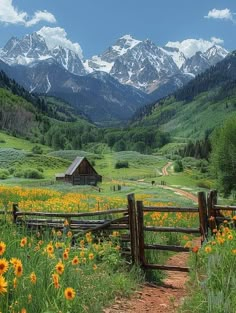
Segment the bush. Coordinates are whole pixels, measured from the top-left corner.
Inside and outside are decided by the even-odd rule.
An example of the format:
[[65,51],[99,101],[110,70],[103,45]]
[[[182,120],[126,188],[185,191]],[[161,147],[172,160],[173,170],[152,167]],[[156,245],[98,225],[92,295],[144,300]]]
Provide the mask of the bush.
[[44,169],[42,167],[38,167],[37,170],[42,173],[44,172]]
[[2,169],[0,171],[0,179],[7,179],[8,178],[10,174],[8,170]]
[[32,150],[31,151],[35,154],[42,154],[43,152],[43,150],[40,146],[36,145],[32,148]]
[[124,168],[128,168],[129,166],[129,165],[128,161],[117,161],[115,165],[116,170],[117,169]]
[[12,168],[8,168],[10,169],[8,170],[11,175],[14,173],[15,169],[14,167],[10,167]]
[[14,177],[20,178],[24,177],[24,172],[21,170],[16,170],[14,173]]
[[176,160],[174,163],[174,171],[177,172],[183,172],[183,164],[181,160]]
[[212,187],[212,183],[210,181],[206,180],[200,180],[197,182],[197,186],[201,188],[211,189]]
[[24,177],[26,178],[39,179],[43,179],[44,177],[44,175],[36,169],[26,169],[24,172]]

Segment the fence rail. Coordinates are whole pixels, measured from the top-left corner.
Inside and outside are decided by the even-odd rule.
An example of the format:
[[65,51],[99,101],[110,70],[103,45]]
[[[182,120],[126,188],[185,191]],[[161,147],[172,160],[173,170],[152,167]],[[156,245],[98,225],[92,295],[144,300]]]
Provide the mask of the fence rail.
[[[157,243],[145,243],[145,232],[164,233],[175,233],[198,234],[201,236],[201,243],[205,241],[208,235],[209,229],[213,232],[220,224],[223,220],[231,220],[223,215],[222,212],[229,211],[236,212],[236,206],[226,206],[217,204],[217,191],[212,191],[206,196],[204,192],[198,192],[198,207],[181,207],[167,206],[163,207],[155,206],[145,206],[142,201],[135,201],[135,195],[130,193],[127,197],[127,208],[121,208],[101,211],[73,213],[39,212],[29,212],[23,211],[14,203],[12,211],[0,210],[0,215],[12,215],[13,223],[24,225],[32,230],[51,227],[56,229],[72,231],[72,245],[78,237],[87,232],[101,232],[121,231],[120,240],[122,247],[122,254],[131,257],[132,263],[140,266],[146,270],[155,269],[162,270],[183,271],[185,272],[189,270],[187,267],[169,266],[158,264],[149,264],[145,254],[146,250],[162,251],[183,252],[189,252],[191,248],[175,245],[169,245]],[[186,214],[193,213],[198,214],[199,222],[199,227],[192,228],[188,227],[179,227],[157,226],[145,225],[145,221],[144,214],[155,212],[165,213],[165,212]]]

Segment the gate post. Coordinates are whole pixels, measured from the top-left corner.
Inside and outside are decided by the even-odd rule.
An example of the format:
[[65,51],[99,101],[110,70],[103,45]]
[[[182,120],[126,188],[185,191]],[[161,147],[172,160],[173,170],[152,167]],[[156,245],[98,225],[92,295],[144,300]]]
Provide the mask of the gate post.
[[136,265],[140,264],[139,263],[139,249],[138,236],[137,217],[137,212],[135,202],[135,198],[134,194],[130,194],[127,196],[128,204],[129,224],[130,233],[131,247],[132,263]]
[[198,199],[199,215],[200,229],[201,237],[201,241],[202,245],[203,243],[207,237],[208,231],[208,222],[207,211],[207,207],[206,196],[204,192],[199,192],[198,195]]
[[139,247],[139,262],[141,266],[144,266],[146,262],[145,261],[145,252],[144,245],[145,247],[144,234],[144,219],[143,206],[143,202],[141,201],[137,201],[137,205],[138,229]]
[[18,208],[18,204],[14,203],[12,209],[13,219],[13,223],[16,224],[17,215],[15,214],[19,211]]
[[213,233],[213,229],[216,229],[217,225],[216,220],[217,213],[214,207],[217,203],[217,191],[215,190],[211,190],[208,194],[207,200],[208,210],[208,216],[209,226],[211,230],[212,235]]

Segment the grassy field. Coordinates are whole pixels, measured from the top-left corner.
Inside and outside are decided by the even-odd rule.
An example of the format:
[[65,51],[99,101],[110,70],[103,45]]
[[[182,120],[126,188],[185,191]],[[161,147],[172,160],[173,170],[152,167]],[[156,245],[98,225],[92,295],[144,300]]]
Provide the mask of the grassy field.
[[[0,148],[11,148],[28,151],[31,151],[32,149],[36,144],[24,139],[19,138],[11,136],[3,132],[0,132]],[[44,153],[47,153],[52,150],[51,149],[50,147],[38,144],[36,145],[38,145],[43,149]]]

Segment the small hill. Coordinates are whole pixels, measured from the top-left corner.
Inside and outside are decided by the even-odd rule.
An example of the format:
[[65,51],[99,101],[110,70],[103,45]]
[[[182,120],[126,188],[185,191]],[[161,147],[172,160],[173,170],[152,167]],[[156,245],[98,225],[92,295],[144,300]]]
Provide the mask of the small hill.
[[185,86],[172,95],[148,106],[136,113],[134,120],[135,125],[145,126],[146,125],[160,126],[162,130],[169,132],[174,136],[196,138],[203,137],[206,133],[210,133],[215,128],[222,124],[223,120],[236,113],[236,50],[222,61],[191,81]]

